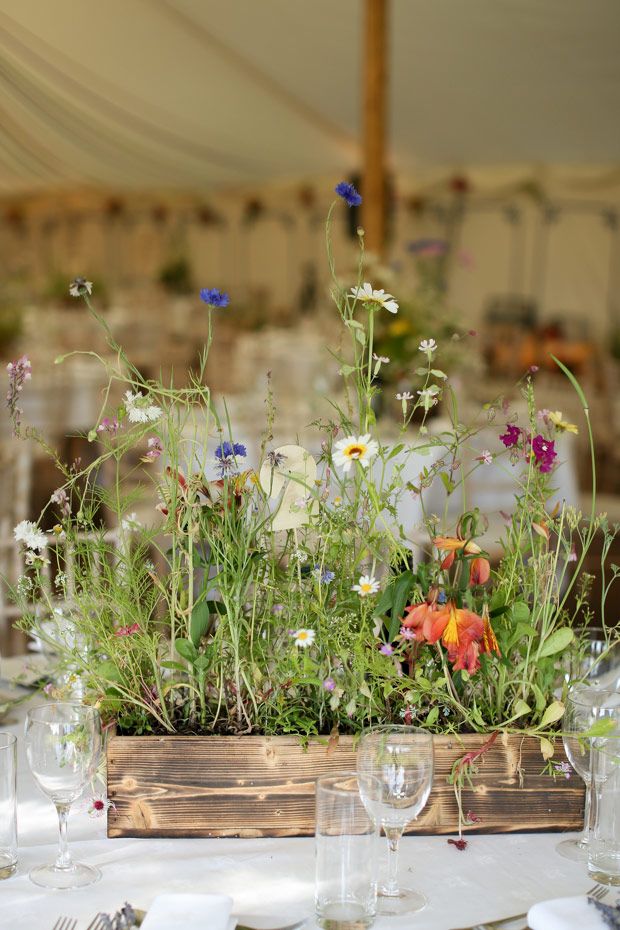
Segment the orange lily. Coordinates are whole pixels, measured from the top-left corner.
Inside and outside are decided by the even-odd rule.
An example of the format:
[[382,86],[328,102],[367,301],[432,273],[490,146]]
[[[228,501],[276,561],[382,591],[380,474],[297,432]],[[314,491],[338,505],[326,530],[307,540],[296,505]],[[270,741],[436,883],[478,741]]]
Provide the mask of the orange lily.
[[456,537],[437,536],[433,539],[433,543],[439,550],[449,552],[455,552],[462,549],[467,554],[471,554],[475,555],[481,552],[481,548],[477,544],[470,540],[466,540]]
[[494,652],[498,655],[501,655],[497,639],[490,622],[488,606],[485,604],[483,608],[483,614],[482,616],[484,624],[483,637],[482,635],[481,653],[487,653]]
[[482,638],[484,630],[484,622],[482,618],[472,611],[464,608],[457,608],[454,602],[450,601],[436,615],[428,641],[432,643],[440,639],[447,650],[449,660],[454,663],[455,670],[466,668],[471,673],[478,668],[479,643]]
[[433,587],[429,592],[428,599],[420,604],[409,606],[405,608],[405,616],[402,621],[402,627],[415,630],[415,638],[419,641],[429,641],[433,623],[438,613],[437,596],[439,591]]
[[470,561],[470,578],[469,582],[470,586],[481,585],[486,584],[490,577],[490,563],[485,557],[476,557]]

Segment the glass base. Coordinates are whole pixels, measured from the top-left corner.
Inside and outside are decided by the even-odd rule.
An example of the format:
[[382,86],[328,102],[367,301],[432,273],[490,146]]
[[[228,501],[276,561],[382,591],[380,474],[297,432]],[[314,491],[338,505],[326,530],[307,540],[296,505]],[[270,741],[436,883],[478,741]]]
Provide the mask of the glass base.
[[565,840],[557,844],[555,848],[556,853],[565,858],[574,861],[580,861],[585,862],[588,858],[588,844],[584,842],[581,838],[570,840]]
[[2,880],[10,877],[16,872],[17,866],[17,861],[7,863],[0,855],[0,880]]
[[429,902],[425,895],[419,892],[404,888],[400,888],[398,894],[394,895],[386,894],[380,887],[377,899],[377,914],[383,916],[393,916],[420,911],[424,909]]
[[601,884],[615,887],[620,886],[620,871],[618,871],[618,864],[617,862],[610,866],[610,870],[607,870],[604,865],[598,864],[596,865],[590,864],[588,870],[589,877]]
[[86,886],[96,882],[102,877],[99,869],[82,863],[73,863],[72,867],[65,869],[58,868],[54,865],[40,865],[31,870],[29,877],[34,884],[44,888],[60,890],[69,890]]

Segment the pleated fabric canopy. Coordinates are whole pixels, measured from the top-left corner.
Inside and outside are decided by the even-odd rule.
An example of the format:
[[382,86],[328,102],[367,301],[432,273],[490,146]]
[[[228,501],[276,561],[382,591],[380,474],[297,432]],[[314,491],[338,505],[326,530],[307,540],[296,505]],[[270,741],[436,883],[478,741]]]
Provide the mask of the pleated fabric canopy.
[[[90,185],[143,188],[152,186],[201,190],[344,172],[359,167],[363,5],[362,0],[105,0],[2,0],[0,7],[0,191],[9,194],[45,188]],[[392,0],[390,20],[390,159],[396,170],[415,171],[426,165],[471,165],[521,163],[610,164],[620,162],[620,58],[620,2],[610,0]]]

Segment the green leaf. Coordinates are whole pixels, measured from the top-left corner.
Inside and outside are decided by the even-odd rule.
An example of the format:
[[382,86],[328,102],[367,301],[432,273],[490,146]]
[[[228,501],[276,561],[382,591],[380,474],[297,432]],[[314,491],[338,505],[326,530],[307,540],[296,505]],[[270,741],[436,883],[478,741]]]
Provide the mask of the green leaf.
[[523,716],[531,712],[531,708],[523,699],[518,699],[514,704],[512,710],[511,719],[515,719],[519,717]]
[[186,672],[186,667],[180,663],[173,661],[168,660],[160,662],[160,667],[170,669]]
[[560,701],[553,701],[546,709],[540,722],[539,727],[542,728],[548,726],[561,718],[565,711],[565,705]]
[[359,329],[363,330],[363,325],[359,322],[353,319],[350,319],[345,321],[345,325],[351,328],[355,329]]
[[435,705],[430,711],[427,717],[425,722],[427,726],[432,726],[437,722],[439,715],[439,707]]
[[398,455],[404,448],[404,444],[400,443],[393,447],[389,454],[386,458],[386,462]]
[[359,343],[364,347],[366,343],[366,337],[365,332],[361,329],[355,329],[355,337]]
[[388,613],[392,606],[393,600],[393,594],[394,584],[390,583],[382,593],[377,603],[373,612],[373,616],[376,617],[382,616]]
[[580,735],[582,739],[584,738],[603,737],[607,736],[615,731],[616,723],[613,717],[605,717],[598,720],[585,732]]
[[564,650],[574,639],[574,634],[572,629],[565,627],[555,631],[546,639],[538,653],[539,657],[542,658],[554,655]]
[[197,649],[191,641],[191,640],[183,638],[179,638],[175,640],[175,648],[180,655],[190,663],[194,663],[198,655]]
[[400,575],[394,584],[393,600],[391,610],[391,619],[388,628],[388,634],[390,641],[394,640],[399,631],[404,610],[411,590],[415,582],[415,576],[409,569]]
[[545,737],[540,737],[540,747],[543,758],[546,761],[553,757],[554,753],[554,746],[552,742]]
[[446,472],[439,472],[439,476],[446,490],[448,495],[452,493],[455,488],[455,484],[450,479]]
[[200,672],[204,672],[210,667],[211,661],[210,657],[204,654],[200,654],[197,658],[193,664],[196,669]]
[[198,646],[208,626],[210,618],[210,609],[208,601],[204,600],[197,603],[193,608],[190,623],[190,638],[194,646]]
[[346,364],[341,366],[339,373],[343,376],[348,376],[352,374],[352,373],[356,371],[356,367]]
[[111,660],[106,660],[99,664],[96,668],[95,674],[100,677],[108,681],[118,682],[122,681],[122,675],[116,664]]
[[588,403],[584,393],[579,383],[571,371],[557,358],[551,353],[551,357],[568,379],[578,396],[585,411],[588,411]]
[[530,617],[530,610],[527,604],[523,602],[516,602],[512,605],[511,612],[512,620],[516,623],[527,623]]
[[435,369],[431,369],[430,373],[436,377],[443,379],[447,379],[447,375],[441,370]]

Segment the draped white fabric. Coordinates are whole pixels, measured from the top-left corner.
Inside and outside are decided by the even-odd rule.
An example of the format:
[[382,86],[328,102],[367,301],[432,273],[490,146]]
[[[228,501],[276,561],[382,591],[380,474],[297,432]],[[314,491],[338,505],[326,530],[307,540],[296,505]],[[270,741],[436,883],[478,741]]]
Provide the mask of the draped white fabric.
[[[156,185],[199,189],[343,171],[359,165],[363,3],[356,0],[122,0],[3,0],[0,10],[0,192],[79,183],[134,186]],[[620,5],[614,0],[441,0],[393,0],[390,33],[390,146],[395,166],[403,171],[426,164],[456,165],[557,163],[610,164],[620,159],[620,135],[614,114],[620,110],[620,61],[616,46],[620,25]]]

